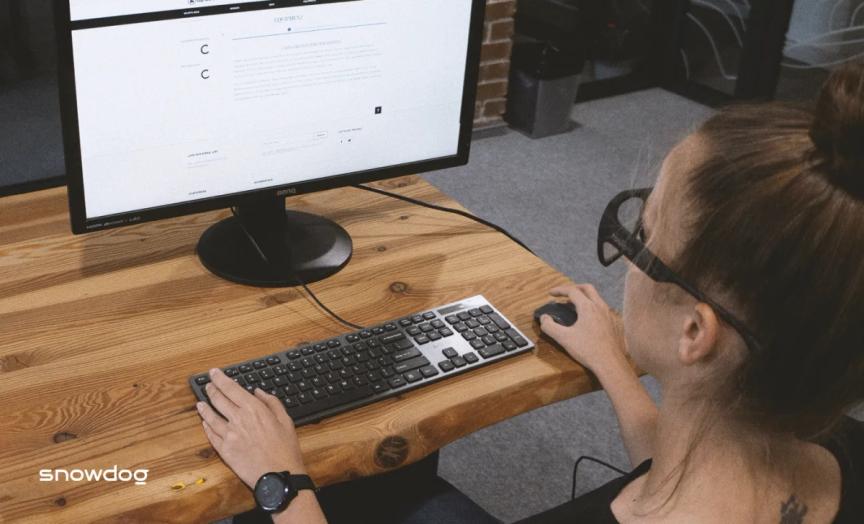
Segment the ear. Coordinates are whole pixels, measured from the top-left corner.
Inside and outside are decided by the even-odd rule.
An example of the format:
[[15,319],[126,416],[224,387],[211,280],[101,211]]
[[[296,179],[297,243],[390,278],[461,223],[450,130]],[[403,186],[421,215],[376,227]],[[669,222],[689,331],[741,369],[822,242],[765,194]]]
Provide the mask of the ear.
[[708,305],[698,302],[685,319],[679,343],[678,354],[679,361],[686,366],[708,361],[715,355],[719,332],[719,322],[713,310]]

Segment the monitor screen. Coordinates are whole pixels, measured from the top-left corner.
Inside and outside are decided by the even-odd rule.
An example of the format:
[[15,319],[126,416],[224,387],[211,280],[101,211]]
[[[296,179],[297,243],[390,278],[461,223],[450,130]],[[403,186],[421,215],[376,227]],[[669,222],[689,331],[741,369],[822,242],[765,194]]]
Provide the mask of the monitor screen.
[[353,174],[387,174],[386,169],[445,159],[468,159],[460,147],[473,116],[473,94],[466,93],[466,80],[471,77],[472,0],[292,0],[270,1],[165,0],[69,0],[68,23],[72,86],[65,94],[74,98],[73,145],[80,186],[83,219],[91,230],[112,224],[105,218],[167,208],[267,189],[291,187],[314,181],[344,179]]

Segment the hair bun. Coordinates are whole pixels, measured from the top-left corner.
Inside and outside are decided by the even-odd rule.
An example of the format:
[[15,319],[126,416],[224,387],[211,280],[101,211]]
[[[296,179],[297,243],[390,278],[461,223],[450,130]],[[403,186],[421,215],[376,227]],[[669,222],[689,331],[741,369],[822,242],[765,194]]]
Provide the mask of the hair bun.
[[817,158],[833,183],[860,198],[864,199],[864,64],[856,64],[843,67],[833,72],[822,88],[817,100],[815,118],[810,134],[817,151]]

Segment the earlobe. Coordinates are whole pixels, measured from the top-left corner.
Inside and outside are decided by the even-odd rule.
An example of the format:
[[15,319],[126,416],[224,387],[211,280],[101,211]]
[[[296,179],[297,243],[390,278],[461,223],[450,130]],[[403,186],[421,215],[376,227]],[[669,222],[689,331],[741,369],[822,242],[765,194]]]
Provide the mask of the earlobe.
[[684,321],[679,342],[678,354],[679,360],[683,365],[687,366],[707,361],[714,356],[719,332],[719,324],[716,316],[711,308],[705,304],[698,303]]

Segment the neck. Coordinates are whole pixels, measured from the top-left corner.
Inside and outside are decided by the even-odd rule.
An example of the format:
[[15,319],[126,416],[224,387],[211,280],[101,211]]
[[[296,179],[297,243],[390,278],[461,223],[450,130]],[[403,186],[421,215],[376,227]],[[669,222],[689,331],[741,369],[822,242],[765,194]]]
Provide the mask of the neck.
[[808,444],[789,435],[770,436],[736,422],[733,417],[707,402],[696,402],[672,388],[664,388],[664,400],[659,412],[652,467],[640,491],[638,504],[648,509],[660,506],[668,500],[668,506],[675,506],[680,502],[686,505],[691,498],[689,494],[704,501],[716,492],[719,500],[730,500],[731,493],[740,492],[741,497],[754,499],[759,496],[754,487],[764,485],[778,478],[789,478],[788,473],[796,467],[789,459],[798,456]]

